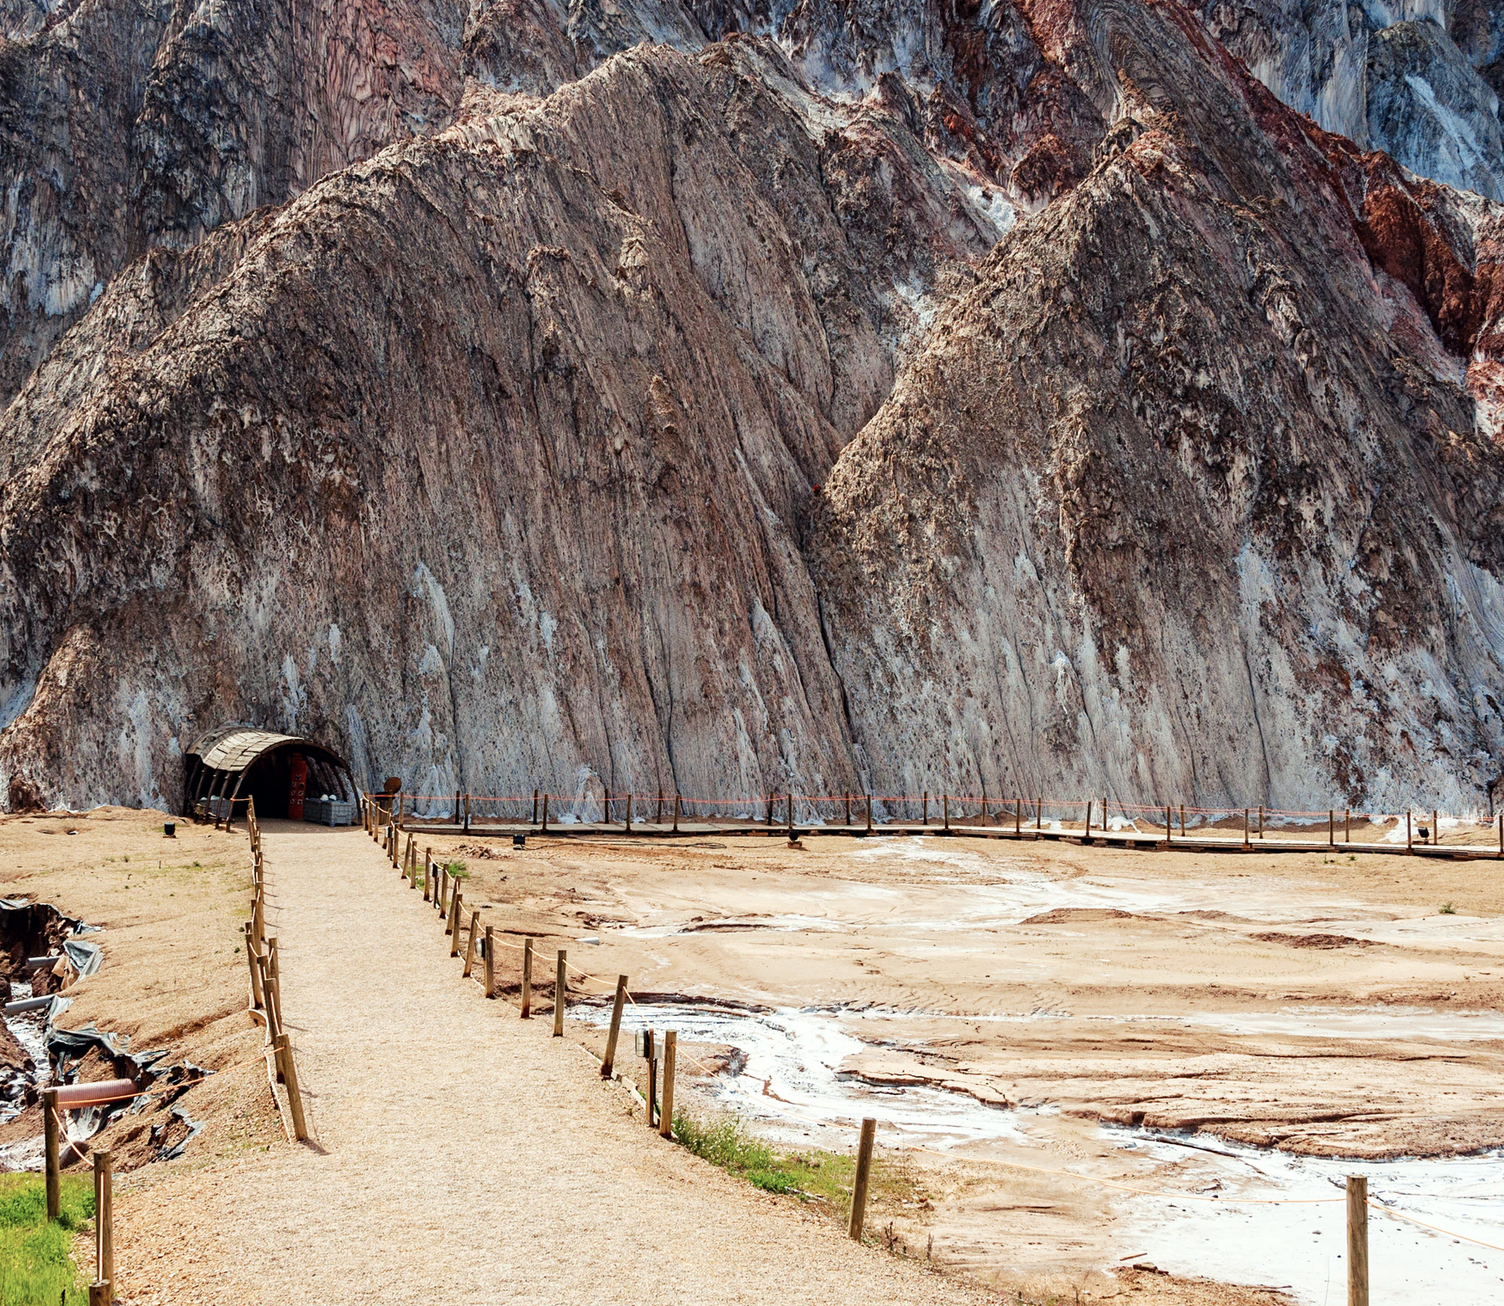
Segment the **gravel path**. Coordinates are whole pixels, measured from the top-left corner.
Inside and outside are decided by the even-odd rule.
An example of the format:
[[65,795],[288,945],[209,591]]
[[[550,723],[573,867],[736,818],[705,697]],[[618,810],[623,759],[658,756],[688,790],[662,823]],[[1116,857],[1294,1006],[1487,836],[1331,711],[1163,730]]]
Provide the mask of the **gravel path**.
[[[571,1041],[550,1038],[550,1018],[522,1022],[506,1000],[488,1001],[450,958],[439,921],[360,832],[286,827],[263,836],[269,876],[269,926],[282,949],[284,1002],[318,1150],[290,1145],[150,1186],[137,1197],[138,1251],[122,1238],[122,1281],[152,1286],[134,1301],[396,1302],[681,1303],[970,1303],[983,1295],[844,1238],[827,1222],[731,1178],[648,1132],[621,1086],[602,1084],[590,1056]],[[146,1231],[171,1221],[171,1253]]]

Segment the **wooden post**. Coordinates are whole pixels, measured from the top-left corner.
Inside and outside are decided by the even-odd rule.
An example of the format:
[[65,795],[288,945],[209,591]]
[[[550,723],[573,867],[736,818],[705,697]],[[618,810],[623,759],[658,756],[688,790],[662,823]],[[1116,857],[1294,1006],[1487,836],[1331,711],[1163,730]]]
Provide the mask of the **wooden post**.
[[530,1018],[531,994],[531,982],[533,951],[533,936],[525,937],[523,965],[521,984],[521,1000],[520,1017],[524,1019]]
[[851,813],[851,796],[850,791],[845,791],[845,825],[848,829],[852,826]]
[[1249,809],[1245,808],[1244,818],[1243,847],[1246,849],[1250,847],[1250,813]]
[[256,948],[254,944],[252,922],[246,921],[244,928],[244,939],[250,977],[252,1008],[259,1010],[264,1009],[264,998],[255,959]]
[[672,832],[679,833],[679,822],[681,807],[681,795],[676,791],[674,799],[673,821]]
[[765,815],[765,823],[768,828],[771,828],[773,823],[773,812],[777,794],[769,793],[766,798]]
[[1334,809],[1329,809],[1329,847],[1335,846],[1335,818]]
[[113,1289],[109,1282],[99,1280],[89,1283],[88,1292],[89,1306],[111,1306]]
[[453,823],[458,826],[461,822],[461,798],[460,791],[456,790],[454,797],[454,808]]
[[460,941],[462,930],[462,916],[461,912],[462,896],[459,887],[459,883],[456,879],[451,911],[449,932],[451,940],[450,953],[451,958],[458,957],[460,953]]
[[294,1134],[297,1141],[307,1141],[310,1136],[307,1128],[290,1040],[286,1033],[280,1033],[275,1040],[275,1046],[281,1057],[285,1084],[294,1125]]
[[1348,1306],[1369,1306],[1369,1284],[1367,1206],[1367,1182],[1364,1176],[1349,1176],[1347,1180],[1347,1251],[1348,1273]]
[[609,825],[610,821],[610,795],[609,790],[603,787],[603,825]]
[[564,1032],[564,1014],[567,997],[566,950],[560,948],[557,953],[556,974],[554,993],[554,1006],[553,1037],[562,1037]]
[[1344,817],[1345,833],[1345,842],[1351,843],[1351,814],[1350,809],[1345,809]]
[[1262,841],[1264,837],[1264,824],[1265,810],[1264,805],[1260,804],[1258,811],[1258,826],[1257,833],[1260,840]]
[[1433,809],[1432,840],[1432,844],[1439,844],[1440,840],[1439,821],[1439,813]]
[[663,791],[660,785],[657,791],[657,800],[655,810],[654,825],[661,825],[662,812],[663,806]]
[[1021,796],[1015,799],[1016,804],[1015,817],[1015,833],[1016,837],[1021,837],[1021,825],[1022,803]]
[[1091,830],[1092,816],[1093,800],[1088,799],[1086,804],[1085,823],[1085,830],[1083,842],[1089,843]]
[[94,1190],[96,1210],[96,1279],[112,1284],[115,1278],[114,1267],[112,1189],[112,1153],[108,1151],[94,1151],[93,1158]]
[[630,834],[632,822],[632,796],[630,791],[626,796],[625,832]]
[[923,797],[922,814],[922,825],[927,826],[928,822],[928,799],[929,795],[928,791],[924,791]]
[[1498,856],[1504,860],[1504,813],[1501,813],[1499,820],[1499,849]]
[[468,833],[471,827],[471,797],[468,793],[464,795],[464,830]]
[[1407,854],[1413,853],[1412,832],[1411,813],[1407,810],[1406,817],[1406,834]]
[[787,796],[787,837],[791,842],[794,836],[793,823],[793,797],[791,791]]
[[871,794],[865,795],[866,809],[866,830],[869,834],[872,829],[872,805]]
[[535,787],[533,795],[531,823],[535,825],[538,823],[539,790]]
[[471,976],[473,967],[479,923],[479,912],[474,910],[471,913],[462,978],[467,978]]
[[1185,805],[1182,803],[1179,808],[1179,814],[1181,835],[1184,840],[1186,834],[1185,813]]
[[658,1064],[654,1031],[649,1029],[646,1033],[648,1080],[647,1084],[646,1105],[647,1124],[650,1129],[656,1128],[658,1119],[657,1084],[658,1083],[657,1068]]
[[545,792],[542,799],[542,813],[541,832],[546,834],[548,830],[549,795]]
[[660,1137],[672,1138],[673,1107],[676,1058],[676,1031],[670,1030],[665,1033],[664,1038],[662,1094],[659,1129]]
[[1167,846],[1171,843],[1172,837],[1172,815],[1170,807],[1167,805],[1165,809],[1166,831],[1166,842]]
[[866,1202],[869,1185],[871,1161],[875,1137],[876,1119],[867,1117],[862,1122],[853,1188],[849,1233],[852,1239],[860,1241],[862,1237]]
[[60,1218],[60,1188],[59,1123],[56,1088],[47,1088],[42,1093],[44,1116],[45,1180],[47,1219],[52,1220]]
[[1036,833],[1042,832],[1042,796],[1038,796],[1036,808]]
[[988,812],[987,793],[984,782],[981,786],[981,823],[984,827],[987,823]]
[[280,954],[276,937],[268,938],[266,951],[267,961],[266,970],[270,987],[269,994],[271,1004],[275,1011],[278,1031],[284,1027],[280,989]]
[[484,947],[484,992],[486,998],[492,999],[496,998],[495,975],[495,945],[493,931],[493,927],[488,925],[485,930]]
[[426,848],[424,852],[423,883],[423,901],[427,902],[431,901],[431,893],[430,870],[432,862],[431,849]]
[[608,1080],[612,1077],[628,978],[626,975],[619,975],[614,998],[611,1020],[605,1052],[600,1071],[601,1077]]

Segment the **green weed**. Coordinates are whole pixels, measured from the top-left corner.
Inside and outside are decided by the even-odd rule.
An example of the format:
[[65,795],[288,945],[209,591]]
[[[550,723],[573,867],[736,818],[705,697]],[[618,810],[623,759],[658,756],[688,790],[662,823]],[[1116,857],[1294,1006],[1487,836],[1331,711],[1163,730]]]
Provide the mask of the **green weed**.
[[52,1223],[45,1219],[46,1202],[44,1180],[39,1174],[0,1174],[0,1306],[31,1306],[38,1303],[60,1302],[62,1306],[87,1306],[87,1288],[83,1274],[71,1256],[74,1233],[87,1224],[94,1214],[92,1183],[85,1178],[63,1177],[61,1217]]
[[1441,904],[1439,908],[1439,914],[1446,915],[1456,914],[1456,910],[1452,901],[1448,901]]
[[469,872],[465,862],[461,861],[454,861],[444,864],[444,868],[453,879],[464,879],[469,877]]

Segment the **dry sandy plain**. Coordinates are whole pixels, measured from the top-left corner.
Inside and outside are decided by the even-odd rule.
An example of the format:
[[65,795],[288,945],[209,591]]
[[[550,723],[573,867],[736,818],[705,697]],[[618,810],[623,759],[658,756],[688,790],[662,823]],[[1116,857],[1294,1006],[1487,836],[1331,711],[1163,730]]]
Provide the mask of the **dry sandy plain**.
[[[433,834],[419,844],[466,865],[465,899],[510,943],[538,935],[540,1006],[546,1012],[554,947],[590,974],[571,996],[570,1036],[599,1049],[614,975],[630,975],[629,1024],[681,1031],[680,1099],[705,1116],[729,1111],[784,1148],[850,1150],[859,1118],[876,1115],[885,1182],[869,1219],[897,1251],[999,1288],[1007,1302],[1133,1301],[1215,1306],[1288,1299],[1327,1306],[1344,1299],[1342,1176],[1366,1172],[1379,1203],[1486,1243],[1504,1247],[1504,1112],[1498,1094],[1504,1039],[1504,866],[1393,855],[1172,853],[937,836],[868,838],[691,836],[675,840],[532,838],[519,850],[507,840]],[[246,1001],[238,934],[248,888],[244,835],[190,826],[164,841],[160,814],[104,810],[82,816],[0,818],[0,872],[6,896],[29,892],[102,927],[105,968],[70,991],[69,1028],[89,1021],[221,1071],[177,1101],[203,1129],[180,1160],[147,1164],[169,1102],[118,1123],[104,1139],[137,1166],[123,1182],[122,1212],[143,1246],[160,1244],[161,1282],[191,1282],[193,1259],[173,1242],[174,1194],[286,1150]],[[1371,1228],[1376,1303],[1504,1300],[1504,1254],[1375,1213]],[[3,1144],[35,1134],[34,1109],[4,1128]],[[502,982],[516,995],[519,952],[501,951]],[[369,839],[350,830],[348,858],[380,859]],[[641,1075],[624,1044],[621,1071]]]
[[[698,1110],[735,1110],[753,1129],[786,1145],[850,1149],[861,1116],[878,1117],[880,1146],[915,1177],[908,1202],[880,1214],[900,1246],[1034,1297],[1113,1294],[1102,1268],[1120,1264],[1271,1288],[1322,1305],[1346,1298],[1341,1185],[1346,1173],[1367,1173],[1377,1199],[1445,1228],[1504,1245],[1504,1105],[1498,1092],[1504,1049],[1504,865],[1336,852],[1216,855],[936,836],[867,838],[702,836],[671,841],[534,839],[518,851],[505,840],[420,836],[436,856],[466,863],[466,899],[499,928],[541,935],[539,970],[549,975],[555,946],[594,976],[575,1001],[606,992],[617,972],[630,975],[629,1023],[679,1029]],[[1375,1301],[1504,1300],[1504,1256],[1375,1213],[1372,1232]]]

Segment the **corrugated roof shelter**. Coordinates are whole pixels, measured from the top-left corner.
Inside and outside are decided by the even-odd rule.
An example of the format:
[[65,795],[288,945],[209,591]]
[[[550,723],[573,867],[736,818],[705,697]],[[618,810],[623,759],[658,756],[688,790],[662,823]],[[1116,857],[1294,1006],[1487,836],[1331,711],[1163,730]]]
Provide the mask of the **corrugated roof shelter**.
[[332,750],[312,740],[236,724],[218,728],[197,740],[185,756],[184,815],[194,816],[201,803],[217,806],[225,801],[238,806],[254,796],[258,815],[266,817],[287,817],[295,773],[295,758],[307,764],[305,791],[310,799],[329,793],[341,799],[353,801],[357,791],[347,763]]

